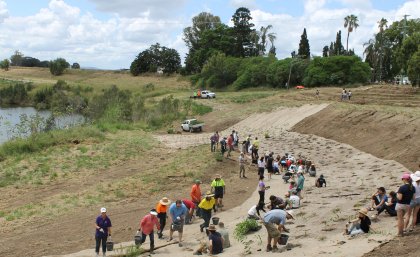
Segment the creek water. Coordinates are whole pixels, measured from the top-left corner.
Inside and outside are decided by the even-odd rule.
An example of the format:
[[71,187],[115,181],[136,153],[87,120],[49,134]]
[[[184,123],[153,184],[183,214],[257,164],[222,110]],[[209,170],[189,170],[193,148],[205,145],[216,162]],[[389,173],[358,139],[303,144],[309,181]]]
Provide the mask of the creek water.
[[[29,136],[31,133],[22,133],[22,129],[18,129],[19,125],[23,123],[22,117],[26,116],[30,121],[37,113],[44,121],[51,116],[51,112],[47,110],[39,111],[32,107],[14,107],[12,108],[0,108],[0,144],[1,144],[13,138],[21,136]],[[54,123],[56,128],[61,129],[70,127],[84,123],[86,121],[85,117],[79,114],[74,114],[70,115],[55,116]]]

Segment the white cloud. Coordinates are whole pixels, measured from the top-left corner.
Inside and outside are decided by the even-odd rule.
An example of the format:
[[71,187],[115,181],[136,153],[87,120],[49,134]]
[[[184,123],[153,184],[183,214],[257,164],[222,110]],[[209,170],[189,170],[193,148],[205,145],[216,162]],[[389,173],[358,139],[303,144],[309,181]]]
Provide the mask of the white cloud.
[[177,14],[176,10],[181,9],[189,1],[185,0],[139,0],[135,1],[129,0],[114,0],[110,1],[98,0],[88,0],[94,3],[97,9],[100,11],[117,14],[122,17],[139,17],[162,18],[175,17]]
[[256,1],[254,0],[231,0],[230,3],[234,8],[246,7],[247,8],[251,10],[251,9],[255,9],[257,6]]
[[0,23],[2,23],[4,19],[8,17],[9,14],[8,13],[7,5],[4,1],[0,0]]
[[305,14],[306,13],[311,13],[321,8],[326,4],[326,0],[305,0],[304,5]]

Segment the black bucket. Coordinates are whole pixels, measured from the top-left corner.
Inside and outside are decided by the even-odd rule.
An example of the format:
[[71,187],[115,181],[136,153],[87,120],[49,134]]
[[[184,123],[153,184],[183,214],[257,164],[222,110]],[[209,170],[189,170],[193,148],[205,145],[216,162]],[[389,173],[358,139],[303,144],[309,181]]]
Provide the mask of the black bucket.
[[134,237],[135,245],[137,246],[141,244],[142,238],[141,234],[139,235],[135,235]]
[[220,218],[218,217],[213,217],[212,220],[213,225],[218,225]]
[[113,251],[114,243],[113,241],[109,241],[106,243],[106,247],[107,251]]
[[289,236],[285,234],[281,234],[278,240],[278,243],[281,245],[286,245],[288,240]]

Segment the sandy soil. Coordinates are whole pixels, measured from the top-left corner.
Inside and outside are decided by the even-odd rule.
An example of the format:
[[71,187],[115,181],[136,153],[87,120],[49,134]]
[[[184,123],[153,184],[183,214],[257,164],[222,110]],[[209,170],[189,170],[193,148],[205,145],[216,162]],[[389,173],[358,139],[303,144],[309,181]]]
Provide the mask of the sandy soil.
[[[345,222],[356,214],[357,210],[362,206],[368,206],[370,196],[378,186],[383,186],[390,190],[397,190],[400,172],[407,169],[395,161],[383,160],[358,150],[348,145],[313,135],[305,135],[289,131],[290,128],[304,118],[324,109],[327,105],[308,105],[298,108],[284,108],[271,113],[256,114],[225,130],[237,129],[242,134],[251,134],[261,139],[261,152],[270,151],[280,154],[285,152],[292,153],[296,155],[300,153],[311,158],[318,165],[318,174],[325,174],[329,187],[320,189],[314,187],[314,178],[306,177],[304,195],[304,201],[301,208],[295,212],[297,219],[285,225],[291,229],[287,253],[280,254],[290,256],[360,256],[392,238],[396,231],[394,218],[383,216],[373,224],[374,233],[350,239],[342,234]],[[247,210],[258,200],[256,189],[257,183],[257,177],[255,173],[250,176],[255,182],[255,187],[251,187],[252,195],[242,204],[232,209],[217,214],[225,223],[231,234],[232,247],[226,250],[225,256],[242,256],[245,252],[243,244],[233,239],[233,231],[236,223],[246,217]],[[198,226],[199,220],[185,228],[185,241],[182,249],[176,245],[168,246],[155,251],[157,256],[182,256],[191,255],[199,240],[204,238],[204,234],[199,232]],[[209,134],[156,136],[164,143],[173,148],[186,147],[208,142]],[[266,233],[264,229],[248,236],[246,241],[250,248],[251,256],[271,256],[273,253],[265,253]],[[272,180],[266,183],[272,187],[267,194],[282,195],[287,191],[287,185],[282,182],[280,176],[274,176]],[[85,256],[92,256],[92,248],[75,254],[63,255],[68,257]],[[179,145],[181,140],[192,143]],[[267,139],[263,138],[266,133],[271,137]],[[157,246],[167,242],[158,241]],[[133,242],[127,242],[122,245],[129,245]]]

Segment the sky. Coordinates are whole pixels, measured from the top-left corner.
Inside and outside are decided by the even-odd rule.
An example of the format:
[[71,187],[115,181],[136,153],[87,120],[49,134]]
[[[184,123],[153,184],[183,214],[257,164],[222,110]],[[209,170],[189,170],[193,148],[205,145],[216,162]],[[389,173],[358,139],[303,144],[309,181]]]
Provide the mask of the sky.
[[334,41],[337,31],[342,29],[342,41],[345,46],[347,34],[344,26],[344,17],[353,14],[359,17],[359,27],[349,35],[349,48],[354,49],[357,55],[363,57],[363,43],[367,42],[378,30],[377,22],[382,18],[387,18],[389,26],[393,21],[401,20],[406,13],[410,18],[420,18],[420,0],[249,0],[86,0],[0,0],[0,60],[8,58],[18,49],[22,54],[44,60],[52,60],[60,57],[65,58],[69,63],[78,62],[82,67],[93,67],[103,69],[115,69],[128,68],[137,55],[157,42],[164,46],[176,49],[183,59],[188,50],[183,40],[182,29],[192,25],[191,19],[203,11],[219,16],[225,24],[232,25],[231,18],[237,8],[244,7],[250,9],[256,29],[272,24],[273,28],[270,32],[276,33],[277,39],[275,43],[278,59],[289,57],[291,52],[298,49],[299,40],[304,28],[306,27],[312,55],[322,55],[322,48]]

